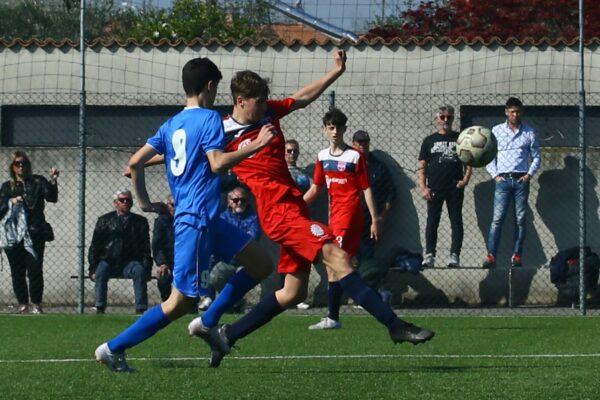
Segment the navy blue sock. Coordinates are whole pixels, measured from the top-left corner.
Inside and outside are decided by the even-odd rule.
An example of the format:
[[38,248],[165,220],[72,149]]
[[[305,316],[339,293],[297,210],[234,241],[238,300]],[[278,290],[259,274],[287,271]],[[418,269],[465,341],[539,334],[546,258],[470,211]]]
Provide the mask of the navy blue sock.
[[392,329],[398,318],[390,307],[383,302],[378,294],[365,283],[356,271],[354,271],[339,281],[339,282],[345,293],[349,295],[354,301],[360,305],[380,322],[390,329]]
[[257,284],[257,281],[249,275],[245,268],[242,268],[231,278],[213,302],[202,316],[202,321],[204,326],[210,328],[216,326],[223,314],[243,298],[243,296]]
[[275,293],[266,296],[247,313],[240,319],[230,326],[226,333],[231,344],[237,340],[246,336],[270,321],[285,310],[278,302]]
[[339,313],[341,305],[341,301],[343,292],[342,286],[341,286],[339,281],[334,282],[329,282],[328,287],[328,317],[336,321],[339,321]]
[[145,313],[132,325],[112,340],[108,342],[108,346],[111,351],[121,353],[149,338],[165,327],[171,322],[166,317],[160,305],[156,305]]

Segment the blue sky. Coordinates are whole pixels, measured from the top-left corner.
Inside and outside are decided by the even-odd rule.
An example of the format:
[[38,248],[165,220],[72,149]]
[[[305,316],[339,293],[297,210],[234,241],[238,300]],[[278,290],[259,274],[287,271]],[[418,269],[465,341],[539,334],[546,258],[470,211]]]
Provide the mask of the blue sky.
[[[347,30],[358,32],[364,31],[366,22],[370,20],[374,20],[376,16],[387,15],[394,13],[400,7],[405,5],[408,0],[377,0],[373,1],[361,0],[301,0],[304,9],[307,13]],[[173,0],[120,0],[142,8],[144,4],[148,6],[159,7],[170,7]],[[286,3],[291,5],[296,4],[297,0],[282,0]],[[413,1],[413,3],[418,3],[418,1]]]

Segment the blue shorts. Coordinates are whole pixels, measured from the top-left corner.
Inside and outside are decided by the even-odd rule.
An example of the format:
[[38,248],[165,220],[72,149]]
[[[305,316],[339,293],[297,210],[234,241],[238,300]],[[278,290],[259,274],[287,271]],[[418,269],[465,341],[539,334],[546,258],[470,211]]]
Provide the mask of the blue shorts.
[[194,297],[209,295],[210,291],[209,287],[210,261],[211,254],[223,260],[232,260],[252,239],[250,235],[220,218],[216,218],[207,225],[199,228],[195,225],[185,221],[176,221],[174,225],[175,238],[174,243],[174,255],[173,286],[185,296]]

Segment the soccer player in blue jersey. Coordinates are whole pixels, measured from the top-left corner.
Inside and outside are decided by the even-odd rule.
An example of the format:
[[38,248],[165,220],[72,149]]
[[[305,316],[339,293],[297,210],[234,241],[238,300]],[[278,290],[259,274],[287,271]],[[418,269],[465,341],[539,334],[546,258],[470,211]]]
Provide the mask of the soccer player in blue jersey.
[[116,337],[98,347],[95,352],[96,361],[106,364],[114,372],[132,372],[125,359],[125,350],[138,344],[152,336],[171,322],[188,313],[194,305],[196,297],[208,294],[209,257],[212,253],[223,259],[236,258],[240,265],[247,266],[234,275],[206,313],[190,322],[189,331],[205,340],[212,349],[227,353],[230,347],[219,338],[216,325],[223,313],[240,300],[245,293],[270,274],[272,267],[269,255],[245,233],[219,218],[220,184],[217,173],[228,169],[267,145],[275,133],[273,125],[267,124],[261,130],[257,138],[235,152],[224,153],[224,130],[219,112],[209,109],[213,105],[222,76],[216,65],[206,58],[191,59],[184,67],[182,74],[183,86],[187,97],[185,109],[164,123],[153,137],[130,158],[129,167],[134,188],[141,210],[148,212],[161,212],[167,207],[163,202],[150,202],[145,182],[144,165],[154,156],[163,154],[169,185],[175,202],[173,291],[165,302],[150,309],[128,328]]

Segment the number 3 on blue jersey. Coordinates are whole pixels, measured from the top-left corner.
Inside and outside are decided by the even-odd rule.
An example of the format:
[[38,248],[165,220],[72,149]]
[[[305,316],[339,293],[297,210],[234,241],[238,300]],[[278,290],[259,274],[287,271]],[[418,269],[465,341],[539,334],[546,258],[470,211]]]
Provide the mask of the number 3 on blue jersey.
[[172,138],[172,143],[175,154],[170,163],[171,172],[172,172],[174,176],[180,176],[184,172],[186,164],[186,132],[182,129],[178,129],[173,133]]

